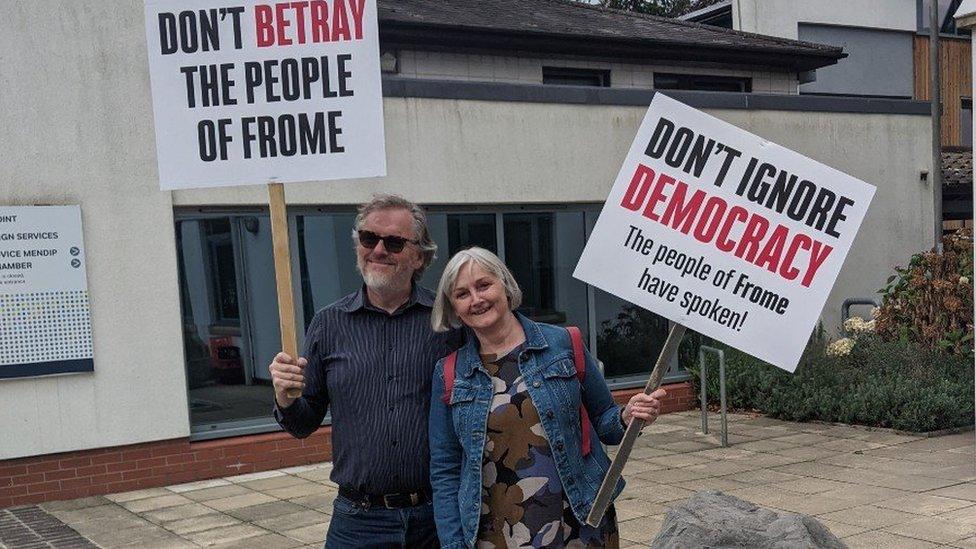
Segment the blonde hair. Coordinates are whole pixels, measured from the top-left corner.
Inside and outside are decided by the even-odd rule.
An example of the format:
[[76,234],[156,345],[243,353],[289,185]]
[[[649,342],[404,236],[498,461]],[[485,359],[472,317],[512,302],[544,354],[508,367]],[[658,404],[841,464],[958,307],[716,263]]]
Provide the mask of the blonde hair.
[[473,247],[458,252],[449,260],[440,279],[431,316],[432,329],[436,332],[444,332],[454,328],[459,328],[462,324],[451,303],[449,294],[453,291],[458,275],[462,267],[470,261],[475,262],[502,282],[508,301],[510,310],[514,310],[522,304],[522,292],[511,272],[498,256],[484,248]]

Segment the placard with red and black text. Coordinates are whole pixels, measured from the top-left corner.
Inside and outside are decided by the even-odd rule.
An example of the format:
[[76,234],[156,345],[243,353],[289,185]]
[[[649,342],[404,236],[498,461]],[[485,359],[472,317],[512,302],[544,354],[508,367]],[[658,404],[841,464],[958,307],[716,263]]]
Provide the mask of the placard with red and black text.
[[654,96],[573,276],[617,296],[791,372],[795,369],[876,190],[873,186],[658,93]]
[[160,185],[163,190],[190,188],[384,176],[386,172],[376,0],[312,0],[288,2],[189,0],[145,0],[145,17],[154,112]]

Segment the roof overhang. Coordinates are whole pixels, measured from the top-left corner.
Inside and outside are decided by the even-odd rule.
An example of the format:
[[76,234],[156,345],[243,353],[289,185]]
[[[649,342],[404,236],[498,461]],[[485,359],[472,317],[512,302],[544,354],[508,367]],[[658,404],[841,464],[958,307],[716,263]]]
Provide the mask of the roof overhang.
[[958,8],[955,15],[957,27],[962,28],[976,28],[976,0],[963,0],[962,4]]
[[756,49],[711,47],[698,44],[655,43],[640,39],[618,38],[612,40],[544,32],[533,33],[517,31],[425,23],[413,23],[380,20],[380,40],[384,48],[412,48],[419,49],[497,51],[531,51],[545,54],[606,57],[637,62],[688,61],[759,67],[773,67],[792,72],[803,72],[835,64],[848,54],[827,51],[821,52],[799,53],[794,50],[777,51],[773,48]]
[[678,17],[678,19],[686,21],[697,22],[703,20],[712,18],[725,12],[731,12],[732,6],[732,0],[722,0],[714,4],[685,14]]

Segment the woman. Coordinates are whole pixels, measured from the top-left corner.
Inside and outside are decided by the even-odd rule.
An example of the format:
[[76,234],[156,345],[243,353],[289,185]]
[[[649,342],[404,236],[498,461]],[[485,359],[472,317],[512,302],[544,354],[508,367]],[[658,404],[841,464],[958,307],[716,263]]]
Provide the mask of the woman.
[[[566,329],[534,322],[514,311],[521,303],[521,291],[507,267],[492,253],[478,247],[459,252],[448,262],[438,288],[431,320],[436,332],[463,325],[469,329],[467,342],[454,357],[453,375],[447,374],[450,391],[445,390],[445,361],[439,361],[433,377],[430,419],[431,469],[435,517],[442,548],[497,547],[618,547],[616,519],[612,505],[597,529],[584,524],[610,461],[597,439],[609,445],[621,442],[627,424],[635,417],[650,422],[656,418],[664,391],[635,395],[623,409],[616,405],[592,357],[585,353],[585,377],[577,377],[571,339]],[[592,443],[589,453],[583,450],[580,405],[587,411]],[[613,496],[624,487],[621,479]]]

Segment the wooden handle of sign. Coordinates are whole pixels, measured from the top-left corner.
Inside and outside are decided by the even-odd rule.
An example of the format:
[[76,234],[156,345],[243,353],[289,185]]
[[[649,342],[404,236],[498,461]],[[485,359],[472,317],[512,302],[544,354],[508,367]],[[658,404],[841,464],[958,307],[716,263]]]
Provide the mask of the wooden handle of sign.
[[[600,488],[586,520],[587,524],[593,527],[598,527],[608,507],[615,488],[638,435],[645,424],[644,420],[633,418],[625,433],[624,439],[620,445]],[[651,394],[659,387],[672,356],[677,350],[686,328],[682,324],[673,323],[664,346],[659,356],[649,379],[644,389],[644,394]]]
[[[286,210],[283,183],[269,183],[269,201],[278,306],[282,351],[294,358],[298,358],[290,257],[288,224]],[[287,392],[287,396],[291,398],[299,398],[302,394],[301,390],[292,389]]]

